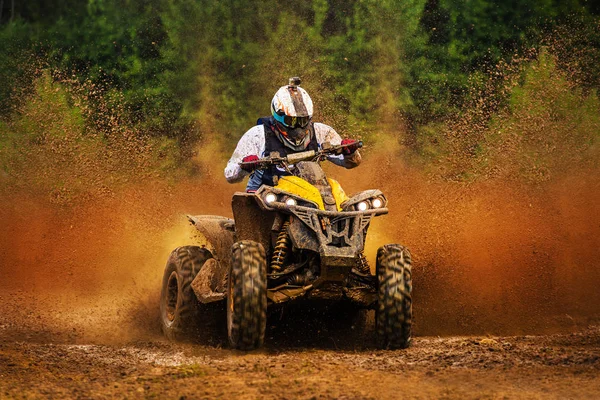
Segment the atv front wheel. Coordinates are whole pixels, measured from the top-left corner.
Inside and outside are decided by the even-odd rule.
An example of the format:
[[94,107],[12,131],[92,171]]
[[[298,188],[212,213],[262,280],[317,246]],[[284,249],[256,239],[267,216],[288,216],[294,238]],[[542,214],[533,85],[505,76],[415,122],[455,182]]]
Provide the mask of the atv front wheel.
[[376,266],[378,281],[378,304],[376,316],[376,329],[379,343],[383,349],[405,348],[409,346],[411,338],[412,320],[412,292],[411,269],[411,255],[407,249],[397,244],[389,244],[378,249]]
[[166,266],[163,278],[160,303],[161,324],[163,332],[167,338],[174,340],[195,339],[198,335],[200,305],[190,285],[208,258],[213,258],[212,254],[207,249],[196,246],[183,246],[177,248],[171,253]]
[[251,350],[261,347],[264,341],[266,325],[267,293],[266,261],[265,250],[261,244],[249,240],[245,240],[234,244],[232,250],[232,257],[229,275],[227,310],[227,324],[229,341],[232,347],[242,350]]

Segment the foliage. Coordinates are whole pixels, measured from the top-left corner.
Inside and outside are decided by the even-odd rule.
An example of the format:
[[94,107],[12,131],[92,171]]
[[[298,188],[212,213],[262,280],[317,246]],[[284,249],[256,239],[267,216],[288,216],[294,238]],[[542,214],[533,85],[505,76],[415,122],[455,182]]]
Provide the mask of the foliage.
[[469,99],[469,76],[480,71],[490,73],[494,71],[498,62],[502,60],[510,60],[514,55],[522,52],[523,47],[537,48],[542,40],[549,35],[552,27],[569,25],[579,20],[584,26],[594,26],[593,19],[587,9],[575,0],[564,2],[549,0],[536,0],[532,1],[516,0],[501,2],[486,0],[474,0],[467,2],[455,0],[427,0],[420,22],[422,35],[427,39],[411,49],[410,59],[411,71],[411,94],[417,107],[409,113],[419,123],[425,123],[457,113]]
[[29,35],[29,26],[21,21],[18,20],[0,29],[0,58],[0,118],[7,118],[10,114],[19,98],[20,91],[23,87],[23,81],[26,80],[30,72],[27,66],[30,65],[30,55],[25,49],[31,46],[31,41]]
[[35,80],[33,93],[17,111],[11,121],[0,124],[0,181],[11,187],[33,188],[51,194],[52,199],[59,202],[69,200],[83,194],[106,194],[129,182],[148,181],[156,178],[169,179],[177,177],[189,169],[178,148],[176,141],[165,137],[151,137],[141,132],[137,128],[118,123],[105,125],[101,131],[88,123],[87,119],[96,114],[99,109],[104,110],[106,119],[113,122],[115,115],[107,106],[98,106],[103,100],[97,97],[92,109],[88,93],[93,90],[93,83],[83,87],[76,83],[60,83],[47,72]]
[[569,78],[566,72],[558,68],[556,57],[543,48],[537,59],[519,64],[512,75],[506,78],[507,103],[487,118],[485,124],[477,123],[479,113],[487,114],[485,102],[475,105],[458,120],[445,126],[426,125],[420,128],[418,147],[430,168],[439,171],[448,179],[457,180],[480,179],[493,176],[528,182],[538,182],[550,179],[552,175],[573,168],[579,168],[586,162],[597,160],[600,141],[600,100],[597,91],[586,92]]
[[[361,136],[406,125],[411,133],[405,141],[419,149],[431,136],[426,133],[460,117],[481,99],[481,85],[486,85],[486,96],[496,99],[480,119],[485,124],[508,99],[500,78],[490,85],[488,77],[498,72],[498,66],[520,56],[535,58],[541,43],[566,56],[556,61],[559,68],[576,73],[579,84],[591,92],[600,86],[598,23],[598,7],[584,0],[514,0],[503,2],[488,0],[381,0],[302,0],[289,4],[271,0],[180,0],[54,0],[17,2],[15,16],[4,13],[0,19],[0,116],[7,122],[34,87],[34,83],[43,68],[33,67],[35,58],[63,82],[66,75],[81,83],[93,82],[95,93],[89,93],[89,107],[119,108],[118,121],[145,135],[174,139],[185,148],[202,136],[234,142],[259,116],[268,115],[271,95],[291,76],[299,75],[316,102],[316,118],[336,127],[342,134]],[[97,130],[109,129],[103,111],[84,117],[84,124]],[[547,37],[558,37],[558,41],[548,44]],[[99,92],[103,104],[95,102]],[[570,35],[576,25],[578,34]],[[571,56],[568,49],[578,49]]]

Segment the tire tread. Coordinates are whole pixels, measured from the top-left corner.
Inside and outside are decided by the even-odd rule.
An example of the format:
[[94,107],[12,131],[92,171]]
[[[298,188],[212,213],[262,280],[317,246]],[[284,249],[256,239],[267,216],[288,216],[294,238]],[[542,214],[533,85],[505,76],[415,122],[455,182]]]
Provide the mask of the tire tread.
[[[228,315],[228,324],[229,339],[232,347],[242,350],[252,350],[263,346],[266,327],[266,314],[267,306],[266,261],[265,250],[261,244],[246,240],[234,244],[232,250],[232,260],[229,278]],[[233,302],[233,313],[229,302]]]
[[379,301],[376,316],[376,331],[381,347],[386,349],[407,348],[410,344],[412,332],[412,260],[409,250],[400,245],[394,243],[380,247],[377,254],[378,295]]

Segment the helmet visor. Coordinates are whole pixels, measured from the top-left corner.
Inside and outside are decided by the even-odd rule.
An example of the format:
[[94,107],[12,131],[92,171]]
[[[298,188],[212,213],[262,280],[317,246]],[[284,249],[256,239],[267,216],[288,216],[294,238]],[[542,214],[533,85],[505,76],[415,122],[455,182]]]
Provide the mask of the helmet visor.
[[277,112],[275,115],[275,119],[281,123],[285,126],[289,128],[303,128],[307,126],[311,119],[310,116],[299,117],[295,116],[289,116],[282,112]]

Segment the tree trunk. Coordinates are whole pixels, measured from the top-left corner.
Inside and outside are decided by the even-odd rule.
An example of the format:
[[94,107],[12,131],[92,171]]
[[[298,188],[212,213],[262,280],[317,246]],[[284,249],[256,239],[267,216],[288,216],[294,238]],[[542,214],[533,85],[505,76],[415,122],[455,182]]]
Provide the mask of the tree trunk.
[[13,21],[14,15],[14,4],[15,0],[11,0],[11,12],[10,21]]

